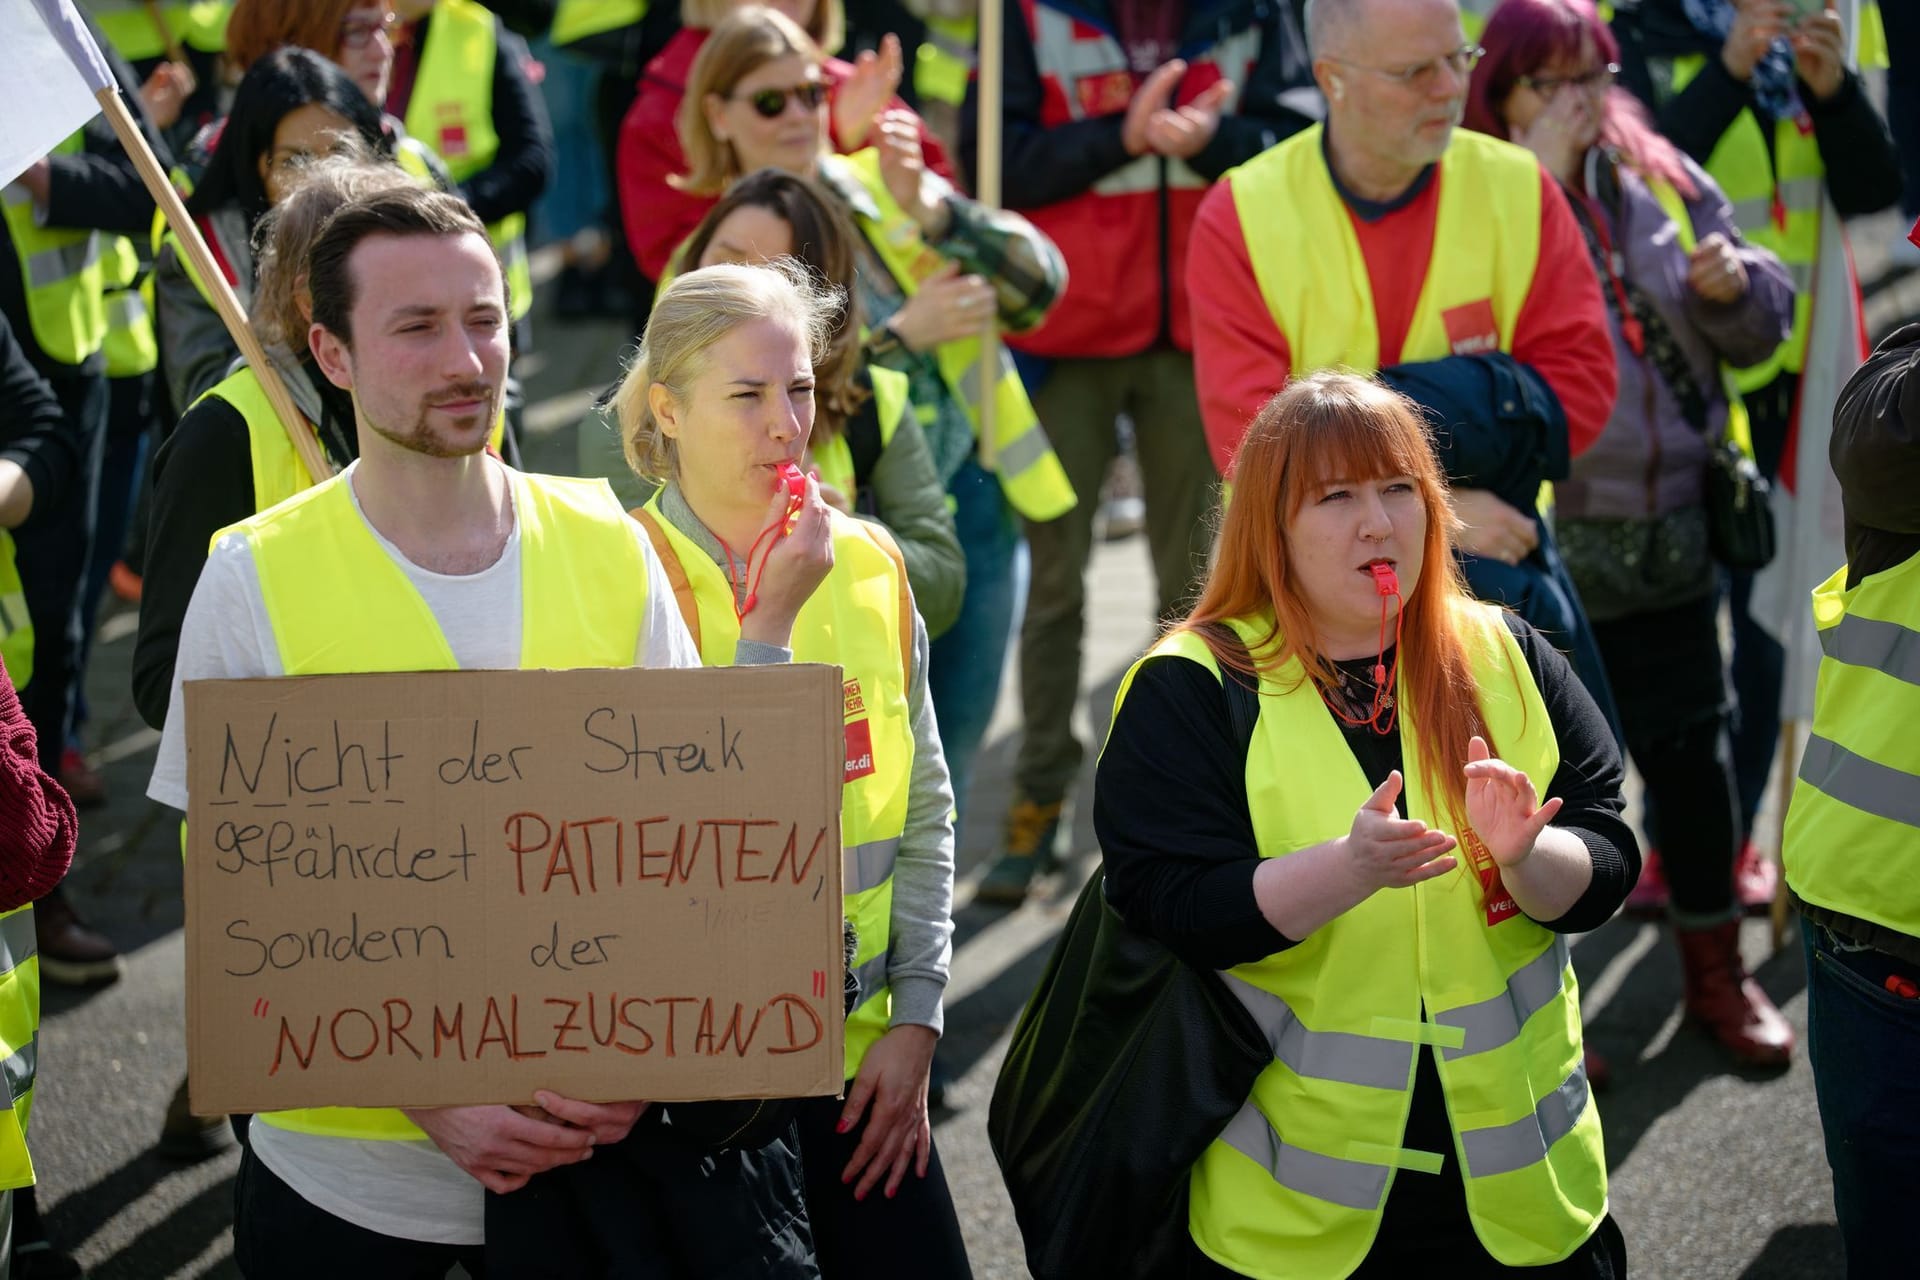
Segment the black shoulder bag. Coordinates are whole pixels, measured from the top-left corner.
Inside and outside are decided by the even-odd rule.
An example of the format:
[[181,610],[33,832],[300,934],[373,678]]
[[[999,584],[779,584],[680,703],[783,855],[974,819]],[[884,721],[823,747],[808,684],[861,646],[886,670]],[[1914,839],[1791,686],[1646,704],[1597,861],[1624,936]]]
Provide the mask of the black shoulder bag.
[[[1159,943],[1127,927],[1104,897],[1104,877],[1096,871],[1082,891],[1033,996],[1015,1030],[990,1103],[987,1128],[1023,1237],[1028,1265],[1036,1280],[1106,1280],[1183,1274],[1188,1248],[1188,1186],[1191,1166],[1244,1104],[1257,1077],[1272,1061],[1272,1051],[1260,1027],[1214,972],[1187,966]],[[1221,663],[1229,714],[1244,755],[1259,713],[1257,694],[1246,678]]]

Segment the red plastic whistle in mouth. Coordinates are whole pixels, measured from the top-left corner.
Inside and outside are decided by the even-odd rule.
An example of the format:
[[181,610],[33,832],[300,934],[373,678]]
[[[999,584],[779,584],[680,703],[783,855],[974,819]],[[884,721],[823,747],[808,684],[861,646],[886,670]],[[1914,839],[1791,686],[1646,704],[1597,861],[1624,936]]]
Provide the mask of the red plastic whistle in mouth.
[[1373,575],[1377,593],[1382,597],[1397,596],[1400,590],[1394,565],[1382,561],[1371,563],[1365,567]]

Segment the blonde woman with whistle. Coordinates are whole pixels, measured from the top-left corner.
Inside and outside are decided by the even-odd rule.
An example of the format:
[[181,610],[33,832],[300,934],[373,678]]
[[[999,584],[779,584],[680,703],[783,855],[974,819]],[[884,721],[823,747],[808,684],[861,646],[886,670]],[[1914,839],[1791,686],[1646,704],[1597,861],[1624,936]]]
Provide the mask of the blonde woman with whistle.
[[[802,607],[792,631],[792,661],[834,663],[844,668],[846,757],[842,823],[847,916],[859,935],[852,968],[861,986],[846,1027],[846,1098],[802,1099],[797,1115],[808,1211],[823,1277],[969,1276],[956,1215],[932,1139],[927,1107],[928,1074],[939,1033],[950,952],[953,865],[952,792],[927,684],[928,642],[897,546],[882,526],[830,511],[833,570]],[[728,665],[760,607],[759,567],[785,533],[794,503],[819,504],[818,481],[798,474],[815,420],[815,364],[823,355],[843,301],[787,258],[765,265],[714,265],[678,277],[659,297],[638,356],[613,401],[630,465],[662,488],[638,514],[673,583],[682,614],[707,665]]]
[[[1293,382],[1258,413],[1239,449],[1216,561],[1198,605],[1124,679],[1096,779],[1094,818],[1114,910],[1191,965],[1218,972],[1265,1032],[1275,1054],[1246,1101],[1192,1167],[1187,1221],[1193,1276],[1402,1276],[1447,1257],[1458,1274],[1604,1278],[1624,1275],[1622,1238],[1609,1217],[1601,1131],[1586,1075],[1578,995],[1565,934],[1594,928],[1616,910],[1638,870],[1639,854],[1621,815],[1622,763],[1607,723],[1563,658],[1522,620],[1470,598],[1451,552],[1457,523],[1418,409],[1394,391],[1354,375],[1319,373]],[[1236,732],[1222,675],[1258,685],[1258,720]]]

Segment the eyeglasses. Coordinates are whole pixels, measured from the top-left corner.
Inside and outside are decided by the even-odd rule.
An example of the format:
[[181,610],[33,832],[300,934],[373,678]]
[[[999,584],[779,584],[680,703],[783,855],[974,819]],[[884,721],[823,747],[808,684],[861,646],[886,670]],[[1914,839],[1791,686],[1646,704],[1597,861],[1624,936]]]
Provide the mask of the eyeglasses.
[[1589,93],[1604,91],[1612,87],[1620,70],[1619,64],[1608,63],[1603,67],[1568,76],[1521,76],[1514,81],[1517,86],[1529,88],[1542,97],[1551,98],[1563,87],[1570,85]]
[[789,99],[797,100],[806,111],[816,110],[826,98],[827,88],[822,82],[811,81],[789,88],[766,88],[745,95],[745,99],[759,116],[770,120],[778,118],[786,111]]
[[1423,92],[1430,90],[1438,79],[1443,66],[1452,72],[1455,77],[1463,80],[1467,77],[1484,54],[1484,49],[1474,44],[1466,44],[1444,55],[1415,64],[1394,68],[1384,68],[1326,55],[1328,60],[1367,71],[1411,89]]
[[338,43],[342,50],[357,50],[365,48],[376,35],[386,35],[391,42],[393,30],[398,20],[394,14],[388,13],[377,19],[351,18],[344,19],[340,24]]

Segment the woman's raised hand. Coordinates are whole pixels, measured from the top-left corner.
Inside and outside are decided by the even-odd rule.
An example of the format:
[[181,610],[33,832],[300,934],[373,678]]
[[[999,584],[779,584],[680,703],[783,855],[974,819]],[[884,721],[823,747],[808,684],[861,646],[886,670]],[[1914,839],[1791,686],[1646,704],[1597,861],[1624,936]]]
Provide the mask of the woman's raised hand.
[[834,90],[832,104],[834,131],[840,145],[846,151],[856,150],[865,145],[875,118],[894,96],[902,80],[904,65],[902,45],[897,35],[889,33],[883,39],[878,51],[861,51],[854,60],[852,74]]
[[1526,773],[1492,756],[1485,740],[1477,735],[1470,740],[1466,776],[1466,804],[1469,823],[1500,867],[1517,866],[1531,854],[1537,839],[1563,805],[1560,797],[1549,798],[1544,805],[1537,805],[1536,791]]
[[1399,818],[1394,806],[1402,788],[1402,774],[1395,769],[1357,813],[1345,843],[1351,872],[1368,893],[1376,889],[1407,887],[1451,871],[1457,860],[1446,855],[1457,843],[1454,837],[1416,820]]
[[958,265],[948,261],[922,282],[918,292],[887,321],[904,345],[915,352],[926,352],[944,343],[979,335],[989,317],[995,314],[996,300],[994,286],[978,275],[960,275]]

